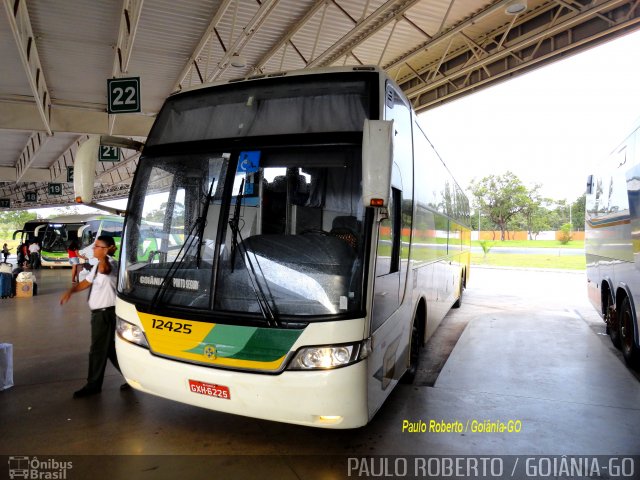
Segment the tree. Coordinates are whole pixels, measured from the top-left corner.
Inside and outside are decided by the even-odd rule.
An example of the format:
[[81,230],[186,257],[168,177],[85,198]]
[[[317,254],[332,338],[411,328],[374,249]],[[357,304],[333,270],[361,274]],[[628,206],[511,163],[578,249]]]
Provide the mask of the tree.
[[[159,209],[153,210],[149,212],[145,215],[144,220],[152,222],[164,222],[168,206],[168,202],[162,202]],[[179,217],[183,222],[184,220],[185,209],[183,204],[177,202],[172,205],[172,218],[176,221]]]
[[573,230],[584,230],[585,220],[585,208],[586,194],[583,194],[574,201],[571,206],[572,210],[572,220]]
[[571,233],[572,227],[570,223],[567,223],[563,225],[562,224],[559,241],[564,245],[568,244],[572,237]]
[[550,199],[541,197],[539,191],[541,184],[536,184],[533,188],[528,191],[526,202],[522,211],[522,215],[524,218],[525,227],[528,232],[531,241],[542,231],[551,229],[550,220],[550,210],[546,207],[554,202]]
[[2,231],[2,236],[6,238],[11,236],[15,230],[21,229],[27,221],[33,220],[37,218],[37,214],[24,210],[15,210],[13,211],[8,211],[0,213],[0,231]]
[[52,213],[48,214],[46,218],[51,218],[59,216],[76,215],[80,214],[78,207],[76,206],[62,206],[64,207],[59,207],[55,209]]
[[480,181],[471,183],[471,191],[475,198],[477,205],[489,218],[494,223],[498,226],[501,232],[501,240],[505,240],[505,232],[510,221],[519,213],[523,211],[528,202],[528,190],[522,183],[518,177],[511,172],[508,171],[500,176],[492,175],[482,178]]

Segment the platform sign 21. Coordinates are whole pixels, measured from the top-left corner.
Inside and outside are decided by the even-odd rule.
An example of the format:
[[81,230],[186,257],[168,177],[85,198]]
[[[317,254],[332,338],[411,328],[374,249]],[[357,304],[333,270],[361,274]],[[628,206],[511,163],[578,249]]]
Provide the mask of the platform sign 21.
[[106,162],[118,162],[120,157],[120,148],[118,147],[101,145],[99,148],[99,161]]

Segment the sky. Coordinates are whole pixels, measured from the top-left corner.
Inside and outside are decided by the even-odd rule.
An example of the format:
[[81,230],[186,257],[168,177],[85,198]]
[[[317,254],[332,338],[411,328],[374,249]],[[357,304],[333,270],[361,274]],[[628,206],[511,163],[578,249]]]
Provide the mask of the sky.
[[[640,32],[635,32],[490,87],[420,114],[420,121],[427,135],[463,189],[467,190],[471,181],[489,175],[513,171],[528,188],[540,183],[542,196],[572,202],[584,193],[587,178],[597,161],[603,159],[624,139],[640,116]],[[38,209],[40,216],[59,214],[55,209]],[[127,200],[104,203],[124,209]],[[79,213],[94,212],[90,208],[79,206]]]
[[573,201],[585,192],[587,176],[597,161],[604,158],[624,139],[640,116],[640,32],[636,32],[579,53],[420,114],[420,122],[427,135],[462,188],[466,190],[471,181],[493,174],[499,175],[511,170],[528,188],[540,183],[542,195],[553,199]]

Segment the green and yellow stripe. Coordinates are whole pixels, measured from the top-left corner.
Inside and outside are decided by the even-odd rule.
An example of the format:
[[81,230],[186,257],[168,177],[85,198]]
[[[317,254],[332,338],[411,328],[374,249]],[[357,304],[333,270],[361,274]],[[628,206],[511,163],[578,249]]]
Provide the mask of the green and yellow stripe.
[[138,312],[152,351],[157,354],[187,361],[222,367],[252,370],[273,371],[280,369],[291,348],[304,330],[298,330],[241,326],[201,322],[154,315]]

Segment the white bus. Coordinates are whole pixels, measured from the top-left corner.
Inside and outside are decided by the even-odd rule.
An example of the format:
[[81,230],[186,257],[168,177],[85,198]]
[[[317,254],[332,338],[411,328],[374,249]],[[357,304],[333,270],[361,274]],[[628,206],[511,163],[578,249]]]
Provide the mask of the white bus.
[[640,362],[640,346],[638,322],[638,307],[640,303],[640,207],[640,122],[631,133],[598,167],[596,172],[589,176],[587,184],[585,230],[585,248],[587,267],[587,280],[589,299],[606,323],[608,332],[614,345],[621,349],[626,362],[631,366],[638,366]]
[[123,217],[99,214],[77,214],[54,217],[47,219],[28,221],[22,229],[15,231],[13,235],[14,240],[20,233],[22,241],[31,242],[38,241],[40,245],[40,263],[44,267],[69,266],[68,249],[70,243],[75,240],[81,249],[92,244],[97,235],[110,235],[114,237],[119,247],[124,221]]
[[[407,99],[383,71],[373,67],[344,68],[265,75],[184,91],[168,98],[149,134],[130,193],[121,251],[117,306],[117,353],[125,379],[136,389],[173,400],[228,413],[316,427],[351,428],[367,424],[401,378],[411,381],[416,372],[419,350],[454,304],[459,306],[469,273],[470,238],[467,200],[423,132]],[[143,257],[138,244],[143,238],[157,238],[157,249]]]
[[41,227],[44,231],[41,253],[41,260],[42,266],[69,266],[67,248],[72,240],[76,240],[80,250],[85,249],[89,256],[93,255],[91,249],[86,247],[90,247],[98,235],[108,235],[113,237],[118,248],[120,244],[124,221],[123,217],[113,215],[95,214],[78,214],[51,218],[46,226]]

